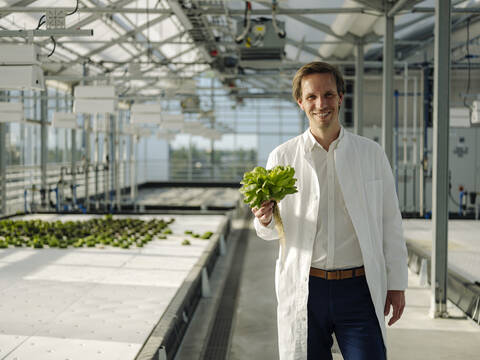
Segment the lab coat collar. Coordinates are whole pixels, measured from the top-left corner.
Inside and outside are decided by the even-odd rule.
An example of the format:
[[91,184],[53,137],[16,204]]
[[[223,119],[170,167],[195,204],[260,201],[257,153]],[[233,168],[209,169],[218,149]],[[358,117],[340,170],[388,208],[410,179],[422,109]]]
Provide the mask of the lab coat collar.
[[[304,133],[303,135],[305,147],[305,149],[304,147],[305,153],[314,151],[313,150],[315,145],[319,145],[314,137],[310,131],[309,127]],[[331,146],[333,146],[335,150],[336,149],[341,141],[344,135],[344,130],[343,126],[340,126],[340,132],[338,137],[332,142]]]

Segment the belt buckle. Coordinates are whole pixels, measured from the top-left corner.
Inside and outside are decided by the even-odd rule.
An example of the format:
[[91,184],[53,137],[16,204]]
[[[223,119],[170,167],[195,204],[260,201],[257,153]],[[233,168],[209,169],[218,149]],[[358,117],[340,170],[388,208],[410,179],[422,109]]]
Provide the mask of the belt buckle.
[[341,270],[337,270],[335,271],[336,275],[336,280],[341,280]]

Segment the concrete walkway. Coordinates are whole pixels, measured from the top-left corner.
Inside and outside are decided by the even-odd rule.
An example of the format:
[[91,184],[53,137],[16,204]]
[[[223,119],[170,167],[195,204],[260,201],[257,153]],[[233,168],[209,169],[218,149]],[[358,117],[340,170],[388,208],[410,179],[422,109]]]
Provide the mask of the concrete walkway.
[[[480,327],[472,321],[462,318],[462,313],[450,304],[449,313],[457,319],[431,319],[428,315],[430,303],[430,289],[419,286],[418,277],[410,272],[409,285],[406,294],[407,306],[401,320],[387,330],[387,344],[389,356],[389,360],[443,360],[475,360],[480,358]],[[230,360],[258,359],[267,360],[278,360],[278,350],[276,320],[276,302],[274,290],[274,264],[278,249],[278,243],[264,241],[256,237],[255,232],[251,227],[249,234],[249,241],[243,273],[238,303],[231,342]],[[342,359],[341,354],[334,354],[334,360]]]

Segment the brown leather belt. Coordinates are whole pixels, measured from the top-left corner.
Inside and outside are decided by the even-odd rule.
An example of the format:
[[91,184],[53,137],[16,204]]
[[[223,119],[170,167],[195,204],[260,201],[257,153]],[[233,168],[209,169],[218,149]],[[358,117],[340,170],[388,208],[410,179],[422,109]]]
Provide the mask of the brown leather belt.
[[318,269],[311,267],[310,270],[310,275],[313,276],[322,278],[328,280],[340,280],[347,279],[355,277],[364,276],[365,272],[363,265],[362,267],[352,269],[340,270],[324,270]]

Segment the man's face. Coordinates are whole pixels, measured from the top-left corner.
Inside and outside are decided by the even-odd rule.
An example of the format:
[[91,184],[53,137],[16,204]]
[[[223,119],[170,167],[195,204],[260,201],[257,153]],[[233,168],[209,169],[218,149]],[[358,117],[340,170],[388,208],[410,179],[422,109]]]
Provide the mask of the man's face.
[[314,73],[303,77],[301,84],[302,96],[297,102],[300,107],[306,114],[309,120],[310,128],[314,129],[325,130],[329,128],[333,125],[339,125],[339,109],[343,99],[343,94],[338,94],[334,76],[330,73]]

